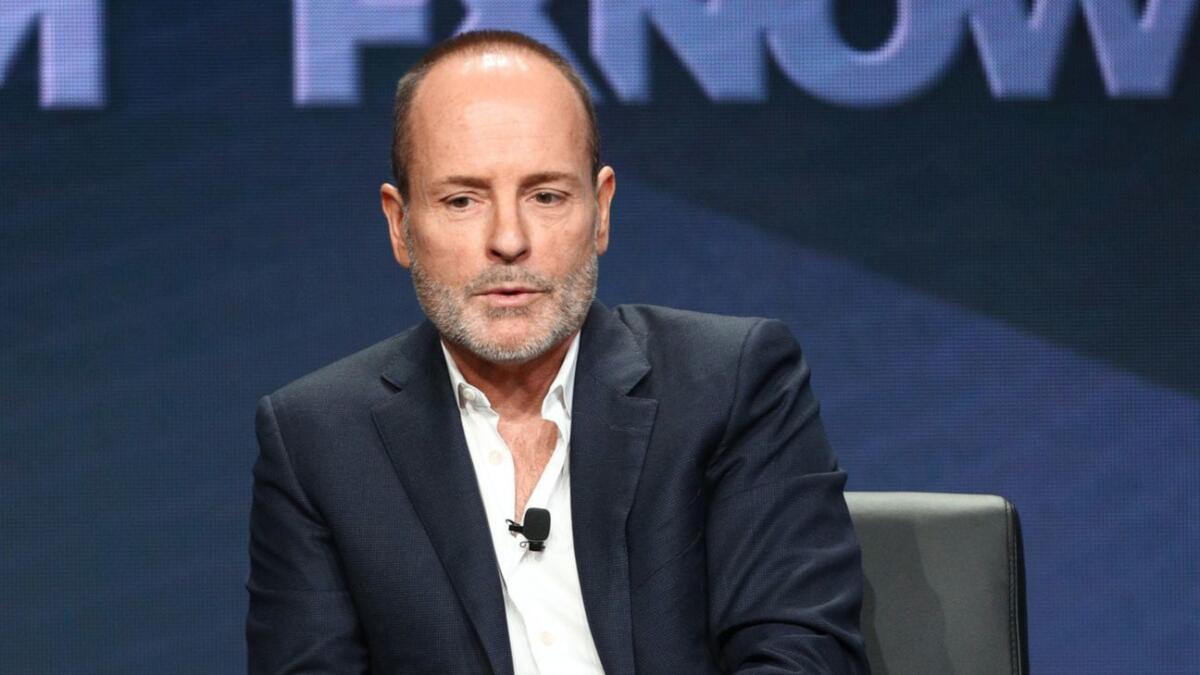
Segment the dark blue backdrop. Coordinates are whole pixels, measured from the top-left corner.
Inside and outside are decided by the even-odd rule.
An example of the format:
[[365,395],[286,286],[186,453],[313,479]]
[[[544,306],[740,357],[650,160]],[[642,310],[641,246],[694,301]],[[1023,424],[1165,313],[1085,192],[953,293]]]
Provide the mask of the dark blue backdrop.
[[[772,11],[820,4],[848,46],[874,52],[882,75],[863,74],[868,65],[819,48],[798,65],[765,50],[790,26],[735,32],[770,3],[609,2],[270,2],[2,0],[0,12],[0,428],[0,673],[231,673],[243,669],[247,518],[255,399],[292,378],[400,330],[420,317],[406,277],[391,259],[376,190],[387,177],[390,88],[425,43],[465,25],[511,24],[568,46],[600,94],[605,158],[619,173],[611,252],[601,261],[601,299],[784,318],[806,346],[832,438],[855,488],[998,492],[1018,504],[1026,527],[1032,664],[1038,673],[1200,673],[1200,208],[1200,58],[1192,0],[1162,0],[1139,40],[1113,38],[1122,7],[1132,22],[1146,2],[1091,0],[1065,20],[1051,88],[1014,97],[996,83],[1016,82],[1035,56],[999,72],[964,16],[944,25],[922,15],[934,0],[899,3],[916,11],[907,29],[894,31],[896,2],[772,0]],[[622,8],[657,4],[643,62],[624,63],[641,20],[620,23]],[[929,49],[949,31],[952,53],[931,71]],[[333,69],[338,53],[350,54],[350,80]],[[640,74],[649,87],[639,101],[627,84]],[[349,83],[349,97],[316,96]],[[877,97],[869,107],[836,96]]]

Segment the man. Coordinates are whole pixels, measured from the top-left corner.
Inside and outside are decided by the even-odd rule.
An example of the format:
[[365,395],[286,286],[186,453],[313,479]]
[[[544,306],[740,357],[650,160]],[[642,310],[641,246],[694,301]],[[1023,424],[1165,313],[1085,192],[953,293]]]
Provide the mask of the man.
[[[842,496],[844,480],[824,436],[804,361],[788,330],[777,322],[717,317],[644,306],[608,308],[594,302],[598,256],[607,249],[616,174],[599,163],[595,114],[585,87],[557,53],[516,33],[486,32],[463,35],[434,49],[401,81],[397,94],[393,154],[396,183],[380,189],[395,258],[410,271],[427,322],[288,385],[260,401],[250,552],[249,663],[253,673],[762,673],[862,673],[867,671],[857,624],[861,595],[859,553]],[[532,507],[550,511],[551,529],[541,551],[510,529]]]

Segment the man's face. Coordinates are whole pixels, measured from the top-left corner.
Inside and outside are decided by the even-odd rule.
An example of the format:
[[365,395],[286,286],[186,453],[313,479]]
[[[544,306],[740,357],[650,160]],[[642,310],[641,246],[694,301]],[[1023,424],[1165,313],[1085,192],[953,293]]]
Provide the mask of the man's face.
[[410,121],[409,201],[405,205],[393,188],[385,185],[383,199],[397,261],[411,270],[417,295],[424,311],[447,340],[493,363],[525,362],[546,352],[579,330],[595,292],[597,258],[607,247],[609,205],[616,182],[608,167],[592,177],[587,149],[588,129],[583,104],[564,77],[538,55],[502,48],[482,53],[453,56],[435,66],[421,83],[412,107]]

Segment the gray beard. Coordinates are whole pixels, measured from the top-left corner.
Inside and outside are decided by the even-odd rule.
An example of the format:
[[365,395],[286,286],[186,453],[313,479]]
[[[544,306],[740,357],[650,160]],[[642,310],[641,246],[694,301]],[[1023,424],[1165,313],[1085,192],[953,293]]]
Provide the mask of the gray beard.
[[[410,269],[417,299],[424,312],[444,339],[489,362],[496,363],[525,363],[543,355],[574,334],[581,328],[595,295],[598,278],[598,257],[594,249],[579,265],[558,282],[520,267],[499,265],[488,268],[459,292],[430,278],[414,253],[411,237],[406,226],[406,244],[412,263]],[[547,291],[554,306],[550,320],[534,324],[531,333],[518,344],[509,345],[497,342],[488,336],[485,323],[467,314],[466,304],[473,293],[499,283],[519,283]],[[536,307],[489,307],[482,316],[483,320],[536,316]]]

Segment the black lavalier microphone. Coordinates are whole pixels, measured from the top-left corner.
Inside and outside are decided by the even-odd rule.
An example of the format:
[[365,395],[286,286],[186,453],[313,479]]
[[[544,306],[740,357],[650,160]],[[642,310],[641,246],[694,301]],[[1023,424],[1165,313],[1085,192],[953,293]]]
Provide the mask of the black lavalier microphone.
[[549,510],[539,508],[527,508],[523,523],[517,523],[511,520],[507,520],[509,531],[523,535],[526,540],[521,546],[527,546],[530,551],[542,551],[545,547],[545,543],[550,531],[551,519]]

